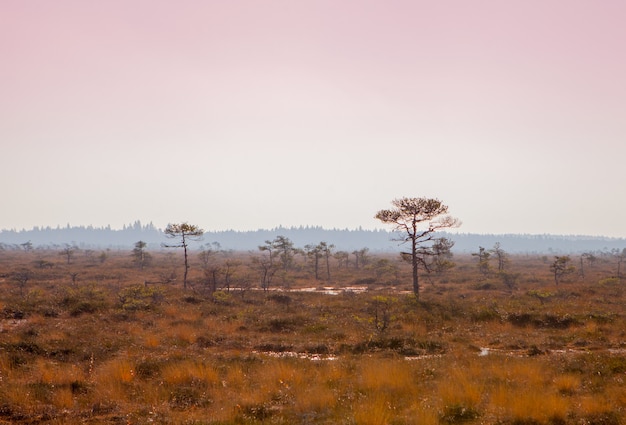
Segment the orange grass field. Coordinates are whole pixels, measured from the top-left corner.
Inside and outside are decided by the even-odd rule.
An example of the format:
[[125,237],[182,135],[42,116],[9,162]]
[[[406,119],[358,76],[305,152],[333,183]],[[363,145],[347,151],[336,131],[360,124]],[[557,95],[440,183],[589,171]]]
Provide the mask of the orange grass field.
[[[368,264],[357,269],[351,264],[330,263],[330,280],[324,264],[323,280],[315,280],[308,264],[299,258],[291,269],[277,272],[268,291],[261,290],[258,264],[249,253],[223,253],[204,263],[196,253],[191,254],[190,286],[182,289],[182,259],[177,252],[151,252],[152,261],[141,270],[133,263],[130,251],[78,252],[70,260],[54,250],[24,252],[0,250],[0,423],[53,424],[504,424],[514,425],[557,424],[614,425],[626,423],[626,355],[625,282],[618,277],[612,256],[598,254],[598,260],[567,276],[557,287],[550,271],[551,256],[509,256],[506,272],[515,276],[514,285],[495,270],[482,274],[473,256],[454,256],[455,267],[443,274],[422,276],[419,301],[411,292],[410,269],[394,255],[370,255]],[[209,276],[220,283],[216,293],[208,282]],[[23,270],[30,272],[26,281],[14,277]]]

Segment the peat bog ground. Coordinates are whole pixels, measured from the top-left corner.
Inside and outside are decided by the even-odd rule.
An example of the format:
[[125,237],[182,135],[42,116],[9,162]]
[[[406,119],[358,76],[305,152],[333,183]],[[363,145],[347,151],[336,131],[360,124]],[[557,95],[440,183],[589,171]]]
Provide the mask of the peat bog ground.
[[509,255],[505,270],[498,272],[496,263],[481,269],[473,256],[454,256],[455,267],[439,274],[422,275],[419,300],[411,293],[410,268],[394,255],[372,255],[358,268],[344,257],[332,258],[315,277],[312,263],[297,257],[288,269],[275,269],[267,282],[267,266],[258,253],[222,252],[209,257],[191,253],[190,283],[185,290],[180,282],[183,269],[181,254],[170,251],[150,252],[150,260],[139,265],[130,251],[79,251],[68,256],[55,250],[0,251],[0,423],[49,424],[501,424],[519,425],[552,424],[614,425],[626,423],[626,281],[617,277],[614,257],[598,253],[593,263],[571,256],[576,268],[557,284],[550,268],[554,256]]

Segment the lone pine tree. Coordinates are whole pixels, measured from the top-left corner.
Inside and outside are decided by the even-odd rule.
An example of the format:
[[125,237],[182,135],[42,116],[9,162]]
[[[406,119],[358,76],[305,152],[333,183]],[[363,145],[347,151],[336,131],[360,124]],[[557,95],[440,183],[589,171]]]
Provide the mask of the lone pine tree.
[[417,198],[404,197],[392,201],[393,208],[378,211],[375,217],[384,223],[393,225],[394,230],[403,235],[399,240],[403,243],[410,243],[410,251],[401,253],[402,257],[411,263],[412,267],[413,293],[419,299],[419,269],[420,265],[428,269],[427,257],[434,255],[432,244],[436,239],[433,233],[442,228],[457,227],[461,224],[459,220],[448,215],[448,207],[437,199],[421,197]]

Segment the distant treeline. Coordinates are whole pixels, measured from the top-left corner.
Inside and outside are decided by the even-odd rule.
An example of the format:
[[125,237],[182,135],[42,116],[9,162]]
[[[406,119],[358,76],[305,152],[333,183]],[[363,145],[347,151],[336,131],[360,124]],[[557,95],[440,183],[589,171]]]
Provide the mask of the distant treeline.
[[[289,238],[297,248],[323,241],[334,245],[336,250],[345,250],[350,251],[365,248],[379,252],[395,252],[400,250],[399,235],[386,230],[342,229],[326,229],[314,226],[286,227],[248,231],[206,231],[202,241],[191,246],[199,250],[204,245],[219,245],[220,249],[240,251],[255,251],[267,240],[272,240],[280,235]],[[70,245],[88,249],[101,248],[132,249],[135,243],[140,240],[147,243],[149,249],[160,249],[162,244],[168,241],[163,232],[151,223],[145,225],[138,221],[121,229],[113,229],[109,226],[100,228],[90,226],[36,227],[30,230],[0,230],[0,249],[22,249],[29,248],[54,249]],[[497,241],[505,251],[511,253],[539,253],[543,254],[558,253],[596,252],[617,249],[621,250],[626,247],[626,238],[616,238],[584,236],[536,235],[512,234],[496,235],[438,232],[438,236],[449,238],[455,242],[453,251],[460,253],[476,252],[479,246],[491,249]]]

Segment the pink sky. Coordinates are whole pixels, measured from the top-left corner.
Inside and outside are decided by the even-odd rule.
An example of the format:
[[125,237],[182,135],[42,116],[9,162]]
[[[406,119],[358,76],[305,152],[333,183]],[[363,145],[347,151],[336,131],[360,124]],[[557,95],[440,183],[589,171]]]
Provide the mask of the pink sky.
[[77,0],[34,1],[6,0],[0,3],[0,140],[4,162],[0,171],[6,208],[0,211],[0,229],[65,224],[123,225],[138,219],[162,226],[171,221],[192,221],[210,229],[244,229],[305,224],[329,227],[381,227],[372,216],[397,196],[433,196],[444,200],[464,223],[463,232],[597,234],[626,237],[623,165],[626,152],[626,25],[626,1],[557,0],[510,2],[498,0],[456,1],[174,1],[135,0],[92,2]]

